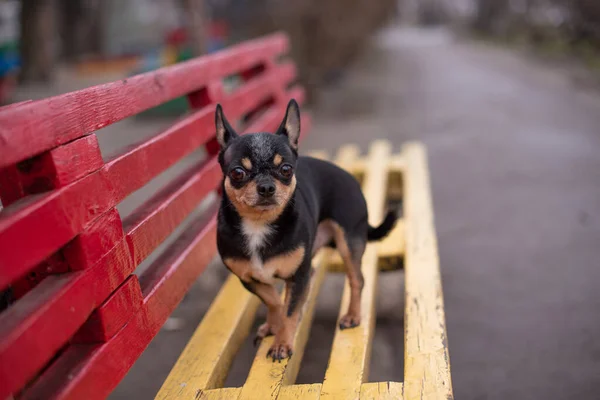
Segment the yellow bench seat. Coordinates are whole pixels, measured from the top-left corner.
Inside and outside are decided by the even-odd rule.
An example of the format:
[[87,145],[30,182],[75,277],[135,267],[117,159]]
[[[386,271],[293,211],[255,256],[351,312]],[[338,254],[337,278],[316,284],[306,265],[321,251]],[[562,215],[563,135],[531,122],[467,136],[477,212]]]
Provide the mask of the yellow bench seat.
[[[302,318],[294,340],[294,357],[276,364],[265,357],[273,337],[265,338],[259,347],[244,386],[237,388],[223,388],[224,381],[237,352],[249,334],[259,305],[258,299],[245,290],[234,275],[229,277],[187,345],[155,399],[251,399],[451,399],[452,391],[441,283],[425,149],[420,143],[406,143],[398,154],[393,154],[391,144],[386,141],[374,141],[366,156],[361,156],[356,146],[348,145],[341,147],[333,161],[350,172],[361,182],[369,210],[369,223],[378,225],[384,216],[388,203],[402,201],[403,215],[390,235],[380,242],[369,244],[364,254],[362,267],[365,280],[362,299],[362,322],[359,327],[342,331],[336,330],[324,382],[312,384],[295,384],[310,329],[319,290],[326,274],[344,268],[335,250],[323,249],[313,258],[315,272]],[[396,269],[404,264],[406,298],[404,346],[404,382],[368,382],[368,371],[375,324],[375,307],[377,278],[380,271]],[[347,307],[349,288],[346,282],[340,307],[340,316]],[[315,152],[314,156],[328,158],[324,152]]]

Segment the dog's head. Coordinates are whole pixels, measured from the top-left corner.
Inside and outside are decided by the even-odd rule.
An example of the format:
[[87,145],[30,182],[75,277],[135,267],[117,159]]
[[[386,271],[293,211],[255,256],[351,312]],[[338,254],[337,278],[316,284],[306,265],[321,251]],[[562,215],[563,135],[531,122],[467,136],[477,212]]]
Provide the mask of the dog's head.
[[275,134],[257,133],[238,135],[227,121],[220,105],[216,107],[215,119],[217,140],[221,147],[219,160],[224,176],[224,190],[241,217],[264,222],[271,222],[279,216],[293,195],[296,185],[295,173],[297,158],[298,143],[300,132],[300,114],[298,104],[292,99],[288,104],[284,119]]

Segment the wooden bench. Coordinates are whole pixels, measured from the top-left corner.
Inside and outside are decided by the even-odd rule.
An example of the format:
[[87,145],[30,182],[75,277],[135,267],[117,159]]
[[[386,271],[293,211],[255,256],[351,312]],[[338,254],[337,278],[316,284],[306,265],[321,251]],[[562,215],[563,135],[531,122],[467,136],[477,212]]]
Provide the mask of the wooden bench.
[[[289,98],[304,99],[303,89],[294,83],[295,65],[283,57],[289,48],[286,36],[277,34],[241,44],[221,52],[124,80],[38,101],[31,101],[0,108],[0,195],[4,208],[0,212],[0,290],[11,297],[9,307],[0,313],[0,400],[12,396],[19,399],[105,399],[150,342],[193,283],[215,255],[215,215],[218,202],[213,201],[146,270],[137,275],[133,272],[209,194],[216,192],[221,178],[214,140],[214,105],[219,102],[242,131],[275,131]],[[236,398],[448,398],[452,396],[441,287],[425,152],[421,144],[407,144],[399,154],[392,154],[390,143],[375,141],[364,158],[355,146],[343,146],[334,161],[351,171],[362,183],[368,200],[371,223],[380,222],[387,201],[403,201],[404,217],[387,240],[368,246],[363,264],[366,281],[363,298],[364,321],[360,328],[336,332],[331,356],[324,384],[294,385],[310,328],[317,294],[326,272],[339,270],[340,264],[335,252],[325,249],[315,256],[316,272],[292,358],[281,363],[268,362],[264,356],[271,339],[262,342],[245,384],[240,388],[222,388],[227,371],[253,322],[259,302],[233,277],[229,277],[156,397],[161,399]],[[404,382],[366,383],[374,327],[376,286],[379,269],[397,269],[403,259],[406,277],[405,358]],[[166,130],[111,157],[101,157],[95,132],[103,127],[185,94],[192,111]],[[124,198],[197,149],[205,148],[205,159],[179,175],[123,220],[115,208]],[[236,76],[241,83],[229,89],[223,81]],[[302,120],[303,132],[308,131],[310,119]],[[348,302],[346,288],[342,303]]]

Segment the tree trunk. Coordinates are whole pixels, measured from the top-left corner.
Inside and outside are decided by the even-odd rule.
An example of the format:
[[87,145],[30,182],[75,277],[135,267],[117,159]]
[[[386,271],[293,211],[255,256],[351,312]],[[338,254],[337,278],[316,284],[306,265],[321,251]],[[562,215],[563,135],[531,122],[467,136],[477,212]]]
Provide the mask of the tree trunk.
[[508,2],[505,0],[479,0],[477,4],[477,13],[474,26],[477,31],[487,34],[492,34],[496,33],[496,28],[499,24],[499,21],[503,20],[508,9]]
[[52,77],[56,63],[56,13],[54,0],[22,0],[21,5],[21,56],[22,68],[20,77],[22,81],[49,81]]
[[104,24],[105,9],[108,5],[106,1],[100,0],[60,0],[60,10],[61,56],[68,61],[75,61],[83,57],[91,55],[98,55],[102,53],[102,36]]
[[182,0],[182,4],[185,15],[187,28],[192,48],[193,55],[198,56],[203,55],[207,49],[207,27],[208,19],[205,14],[205,10],[203,0]]

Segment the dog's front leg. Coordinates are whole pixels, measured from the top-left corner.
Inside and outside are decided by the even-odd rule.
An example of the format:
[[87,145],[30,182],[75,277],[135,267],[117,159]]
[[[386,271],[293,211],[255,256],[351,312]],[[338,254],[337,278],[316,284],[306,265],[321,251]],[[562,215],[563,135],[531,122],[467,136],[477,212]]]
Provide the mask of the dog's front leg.
[[308,268],[300,267],[294,276],[286,280],[284,312],[282,319],[282,324],[275,334],[275,339],[273,344],[267,353],[267,357],[271,357],[273,361],[280,360],[291,357],[293,353],[293,343],[298,324],[301,318],[304,304],[306,300],[310,285],[312,274],[312,269],[309,264]]
[[278,331],[282,327],[283,307],[279,294],[274,286],[254,280],[247,282],[242,280],[242,283],[246,289],[260,298],[267,307],[267,321],[259,327],[254,340],[254,344],[256,345],[261,342],[264,337],[271,335]]

